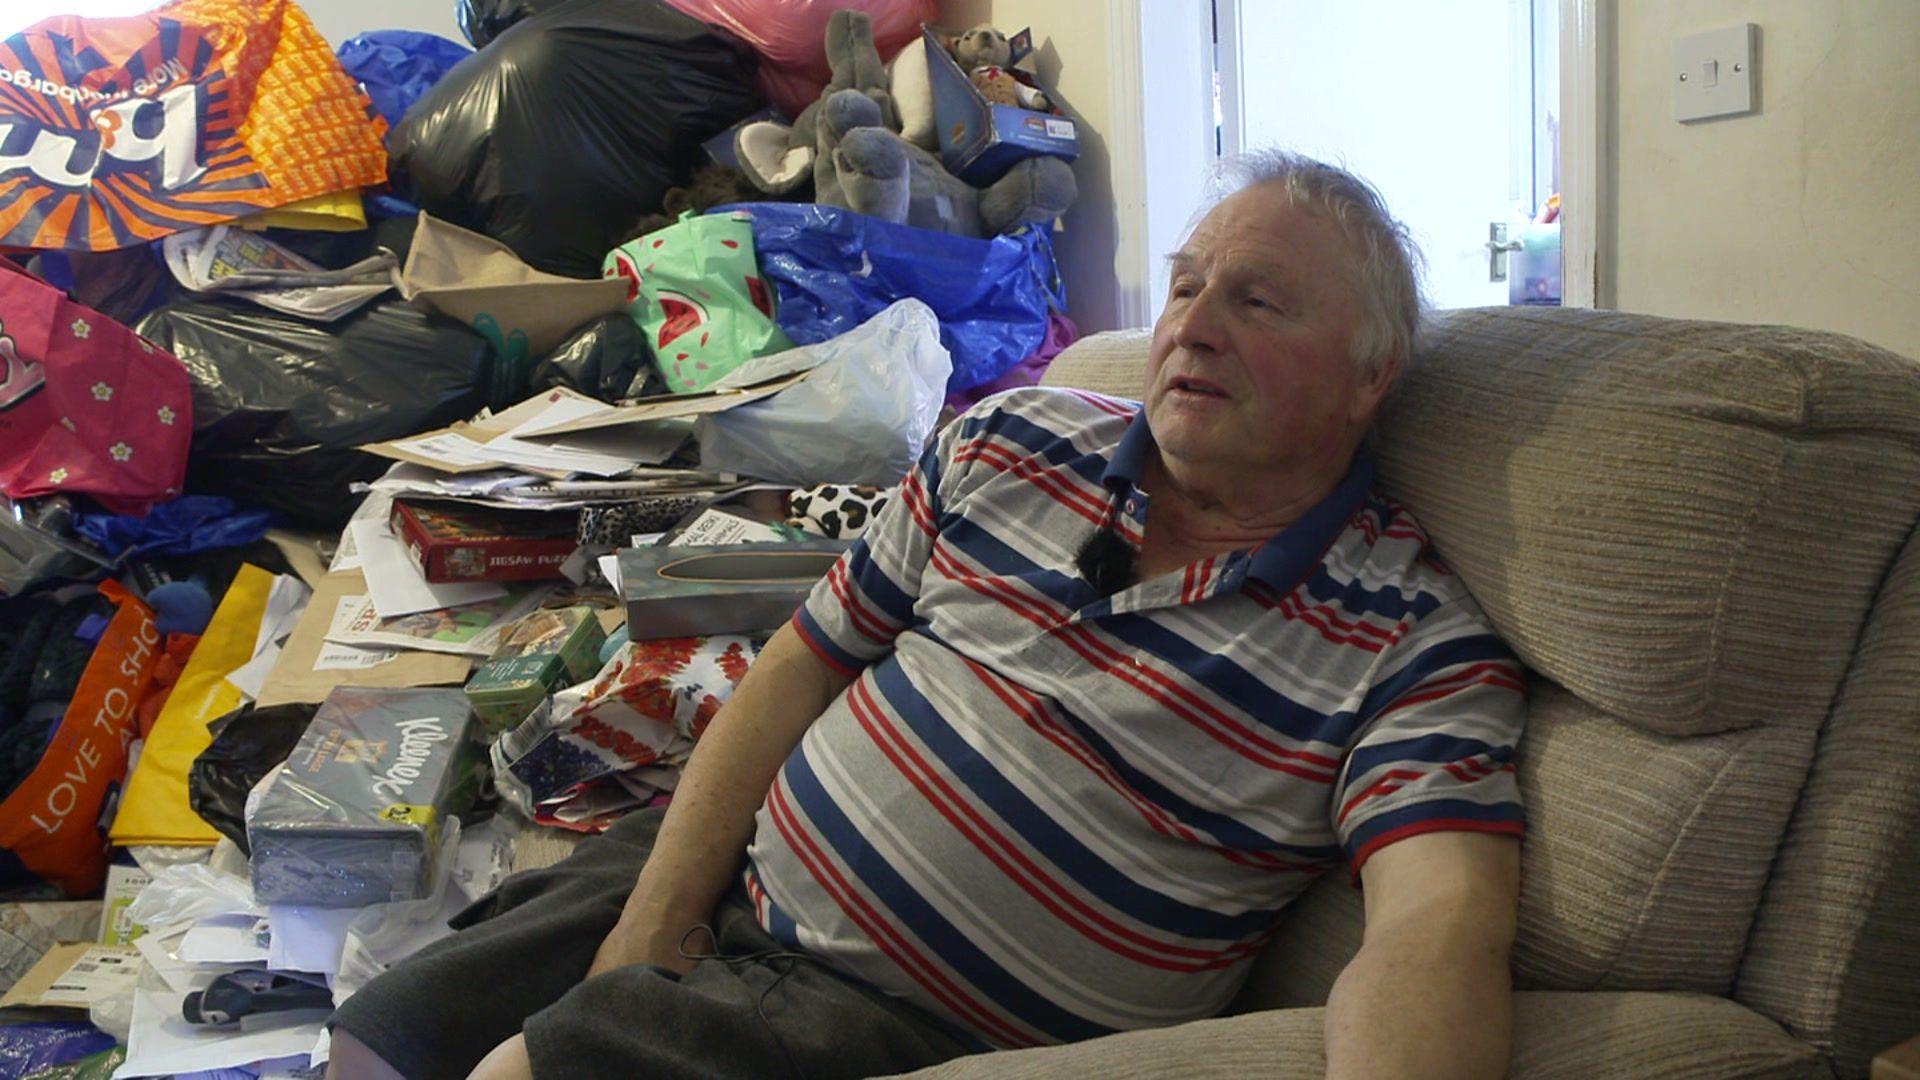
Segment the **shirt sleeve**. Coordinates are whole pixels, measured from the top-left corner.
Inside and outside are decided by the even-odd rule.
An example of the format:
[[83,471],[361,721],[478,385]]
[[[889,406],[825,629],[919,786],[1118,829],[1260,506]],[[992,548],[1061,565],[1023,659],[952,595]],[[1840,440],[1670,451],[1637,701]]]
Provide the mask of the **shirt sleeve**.
[[1525,817],[1514,772],[1514,755],[1527,710],[1522,667],[1470,598],[1462,597],[1429,613],[1407,638],[1408,659],[1375,685],[1363,703],[1361,729],[1344,759],[1331,808],[1334,826],[1356,880],[1365,861],[1380,848],[1411,836],[1440,831],[1468,831],[1522,835]]
[[951,455],[961,433],[979,425],[979,405],[947,426],[894,489],[866,531],[816,585],[791,622],[805,643],[830,666],[850,677],[890,650],[895,638],[911,624],[924,570],[937,537],[944,504],[956,477]]

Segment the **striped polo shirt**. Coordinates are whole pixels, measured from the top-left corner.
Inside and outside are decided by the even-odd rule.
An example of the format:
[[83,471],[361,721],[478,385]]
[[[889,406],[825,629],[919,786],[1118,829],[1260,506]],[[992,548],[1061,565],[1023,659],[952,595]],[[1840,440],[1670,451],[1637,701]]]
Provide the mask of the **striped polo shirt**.
[[1292,525],[1253,549],[1214,556],[1102,598],[1075,570],[1075,554],[1117,501],[1121,535],[1137,546],[1151,506],[1135,483],[1153,439],[1138,404],[1074,391],[1026,388],[988,399],[946,427],[860,541],[815,589],[792,623],[816,654],[856,680],[808,730],[777,776],[758,815],[744,884],[770,934],[1005,1048],[1055,1043],[1214,1015],[1230,1001],[1287,904],[1323,872],[1402,838],[1439,829],[1520,834],[1524,821],[1511,763],[1526,709],[1520,666],[1405,510],[1375,493],[1364,454],[1330,495]]

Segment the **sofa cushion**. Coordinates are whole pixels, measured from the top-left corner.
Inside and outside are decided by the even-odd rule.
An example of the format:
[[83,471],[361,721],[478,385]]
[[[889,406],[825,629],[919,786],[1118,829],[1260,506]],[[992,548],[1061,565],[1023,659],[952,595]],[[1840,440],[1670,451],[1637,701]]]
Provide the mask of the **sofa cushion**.
[[[1837,334],[1773,326],[1742,326],[1573,309],[1496,308],[1439,312],[1427,321],[1417,356],[1377,425],[1381,483],[1409,506],[1523,660],[1607,711],[1659,733],[1694,734],[1732,730],[1780,718],[1811,727],[1826,713],[1870,601],[1920,506],[1920,365]],[[1149,339],[1145,330],[1085,338],[1057,358],[1043,381],[1131,397],[1140,394]]]
[[[1760,728],[1689,738],[1655,735],[1614,719],[1550,682],[1535,679],[1527,733],[1519,748],[1517,771],[1530,820],[1523,848],[1521,901],[1514,958],[1517,986],[1539,989],[1730,991],[1784,821],[1797,794],[1810,735],[1791,728]],[[1361,940],[1364,911],[1344,875],[1334,874],[1317,883],[1295,903],[1235,1004],[1239,1009],[1320,1004]]]
[[1874,608],[1850,673],[1819,741],[1811,772],[1770,877],[1736,988],[1738,999],[1781,1021],[1790,1032],[1831,1052],[1842,1075],[1863,1075],[1873,1055],[1920,1030],[1920,1000],[1914,973],[1920,969],[1920,751],[1920,540],[1917,533],[1890,575]]
[[1603,709],[1657,733],[1701,735],[1780,720],[1810,726],[1823,717],[1845,670],[1868,605],[1920,507],[1920,365],[1841,335],[1776,326],[1740,326],[1571,309],[1505,308],[1441,312],[1426,326],[1416,361],[1379,419],[1382,485],[1408,505],[1525,663]]
[[1151,331],[1136,329],[1098,333],[1078,340],[1055,358],[1042,377],[1041,385],[1079,388],[1118,397],[1138,400],[1144,392],[1145,365],[1150,345]]
[[[1818,1053],[1757,1013],[1722,999],[1690,994],[1533,992],[1515,994],[1515,1033],[1509,1075],[1514,1080],[1660,1080],[1667,1078],[1724,1077],[1801,1080],[1831,1076]],[[1304,1008],[1193,1022],[1171,1028],[1114,1035],[1074,1045],[975,1055],[907,1074],[917,1080],[1052,1080],[1059,1077],[1144,1078],[1321,1077],[1325,1072],[1322,1008]]]

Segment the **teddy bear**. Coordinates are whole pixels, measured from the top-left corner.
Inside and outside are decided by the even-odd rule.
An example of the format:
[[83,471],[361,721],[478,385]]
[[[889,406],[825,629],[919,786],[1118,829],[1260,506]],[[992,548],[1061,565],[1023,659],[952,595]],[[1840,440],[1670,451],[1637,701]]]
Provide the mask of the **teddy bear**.
[[1012,55],[1011,45],[1007,36],[989,24],[982,23],[955,37],[951,45],[951,53],[962,71],[971,72],[982,66],[1005,68],[1011,63]]
[[747,125],[737,133],[735,147],[742,170],[757,187],[771,194],[785,194],[802,183],[809,168],[815,179],[815,202],[849,209],[898,223],[972,237],[997,235],[1060,216],[1078,194],[1070,165],[1053,157],[1022,160],[992,185],[979,190],[951,175],[934,154],[901,138],[888,111],[892,101],[873,41],[870,18],[861,12],[839,11],[829,20],[827,45],[835,76],[820,100],[809,106],[791,128],[769,122]]

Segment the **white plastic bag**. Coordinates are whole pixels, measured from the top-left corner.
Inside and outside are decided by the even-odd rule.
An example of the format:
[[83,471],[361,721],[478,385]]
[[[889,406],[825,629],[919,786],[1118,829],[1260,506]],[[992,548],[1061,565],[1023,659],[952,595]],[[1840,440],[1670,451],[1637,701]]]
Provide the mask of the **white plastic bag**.
[[[809,352],[821,358],[809,378],[768,398],[699,418],[695,428],[703,469],[737,473],[789,484],[844,483],[888,487],[896,484],[917,461],[941,409],[953,362],[939,339],[938,319],[925,303],[911,298],[899,300],[848,333],[792,352]],[[761,360],[791,364],[794,358],[785,352]]]

